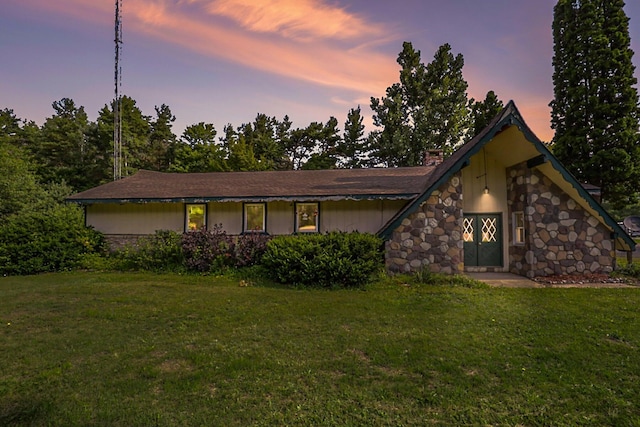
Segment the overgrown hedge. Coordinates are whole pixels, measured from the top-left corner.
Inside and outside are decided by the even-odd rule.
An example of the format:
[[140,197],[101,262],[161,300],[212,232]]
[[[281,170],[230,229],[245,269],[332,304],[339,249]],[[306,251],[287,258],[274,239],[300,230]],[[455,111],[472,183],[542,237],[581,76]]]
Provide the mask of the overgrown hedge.
[[61,205],[42,211],[26,211],[7,217],[0,226],[0,275],[23,275],[68,270],[76,268],[84,255],[99,252],[104,248],[104,238],[101,234],[92,229],[85,227],[82,211],[76,205]]
[[275,237],[267,245],[266,251],[262,257],[261,263],[273,280],[283,283],[301,286],[330,288],[341,287],[351,288],[366,284],[370,279],[373,273],[380,269],[382,262],[382,240],[374,235],[362,233],[345,233],[334,232],[327,234],[319,234]]

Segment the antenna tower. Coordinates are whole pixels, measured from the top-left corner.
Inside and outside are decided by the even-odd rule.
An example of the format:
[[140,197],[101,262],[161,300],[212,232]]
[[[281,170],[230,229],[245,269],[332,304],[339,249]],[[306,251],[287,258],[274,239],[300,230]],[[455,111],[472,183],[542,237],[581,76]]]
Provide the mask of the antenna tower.
[[122,105],[120,92],[121,86],[121,77],[120,54],[122,42],[122,27],[121,14],[122,0],[115,0],[115,94],[113,112],[114,116],[113,143],[113,180],[119,180],[122,176],[122,113],[121,109]]

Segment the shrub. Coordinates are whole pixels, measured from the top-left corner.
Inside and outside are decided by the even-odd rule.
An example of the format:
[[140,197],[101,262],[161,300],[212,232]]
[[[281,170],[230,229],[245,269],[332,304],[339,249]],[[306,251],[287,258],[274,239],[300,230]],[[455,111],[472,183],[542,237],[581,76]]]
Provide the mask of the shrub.
[[234,254],[234,264],[238,267],[246,267],[258,264],[266,250],[267,244],[270,240],[270,236],[260,233],[248,233],[238,237],[236,242]]
[[0,228],[0,274],[7,275],[21,275],[68,270],[76,267],[80,262],[84,254],[94,253],[103,251],[105,246],[103,235],[85,226],[82,211],[76,205],[59,205],[43,211],[24,211],[6,218]]
[[184,259],[181,244],[181,235],[175,231],[165,230],[158,230],[153,235],[142,237],[133,245],[129,245],[115,254],[115,257],[121,261],[118,264],[120,269],[129,270],[144,270],[160,272],[178,272],[183,270]]
[[632,277],[636,279],[640,279],[640,262],[633,262],[617,270],[617,273],[626,276]]
[[221,224],[215,224],[210,230],[206,229],[197,230],[183,234],[181,244],[187,269],[199,272],[206,272],[219,271],[234,264],[234,245],[233,240],[222,228]]
[[339,287],[356,287],[367,283],[372,275],[381,265],[381,254],[382,240],[370,234],[333,232],[328,234],[320,235],[278,236],[268,242],[266,251],[263,256],[261,262],[274,280],[283,283],[312,287],[334,288]]

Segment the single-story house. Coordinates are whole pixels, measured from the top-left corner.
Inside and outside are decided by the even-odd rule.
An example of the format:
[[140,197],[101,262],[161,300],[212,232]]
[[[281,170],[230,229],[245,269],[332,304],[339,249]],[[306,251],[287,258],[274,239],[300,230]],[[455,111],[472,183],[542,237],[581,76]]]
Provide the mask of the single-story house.
[[132,176],[73,195],[67,200],[84,205],[86,224],[105,234],[114,246],[160,230],[187,231],[220,223],[227,234],[236,235],[249,232],[261,232],[273,235],[338,231],[374,232],[385,240],[385,266],[389,272],[413,272],[426,269],[436,272],[491,271],[510,272],[529,277],[572,273],[611,272],[616,266],[616,250],[632,252],[636,244],[584,187],[567,171],[527,126],[513,102],[509,103],[485,129],[446,159],[434,151],[426,154],[424,166],[399,168],[340,169],[336,170],[198,173],[184,174],[141,171]]

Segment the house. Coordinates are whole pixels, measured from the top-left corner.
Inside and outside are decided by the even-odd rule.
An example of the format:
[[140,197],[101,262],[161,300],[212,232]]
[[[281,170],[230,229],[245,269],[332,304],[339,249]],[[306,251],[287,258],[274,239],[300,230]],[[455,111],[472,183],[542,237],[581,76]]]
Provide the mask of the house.
[[232,236],[248,232],[264,232],[272,235],[323,232],[335,230],[376,233],[385,240],[385,266],[389,272],[414,272],[427,268],[434,272],[495,271],[510,272],[529,277],[613,271],[616,264],[616,250],[632,252],[636,244],[594,198],[559,162],[526,125],[514,103],[510,102],[483,131],[445,160],[428,152],[424,166],[404,168],[379,168],[344,170],[246,172],[174,174],[145,171],[71,196],[67,200],[84,205],[86,223],[105,234],[112,244],[117,245],[162,229],[185,231],[219,223]]

